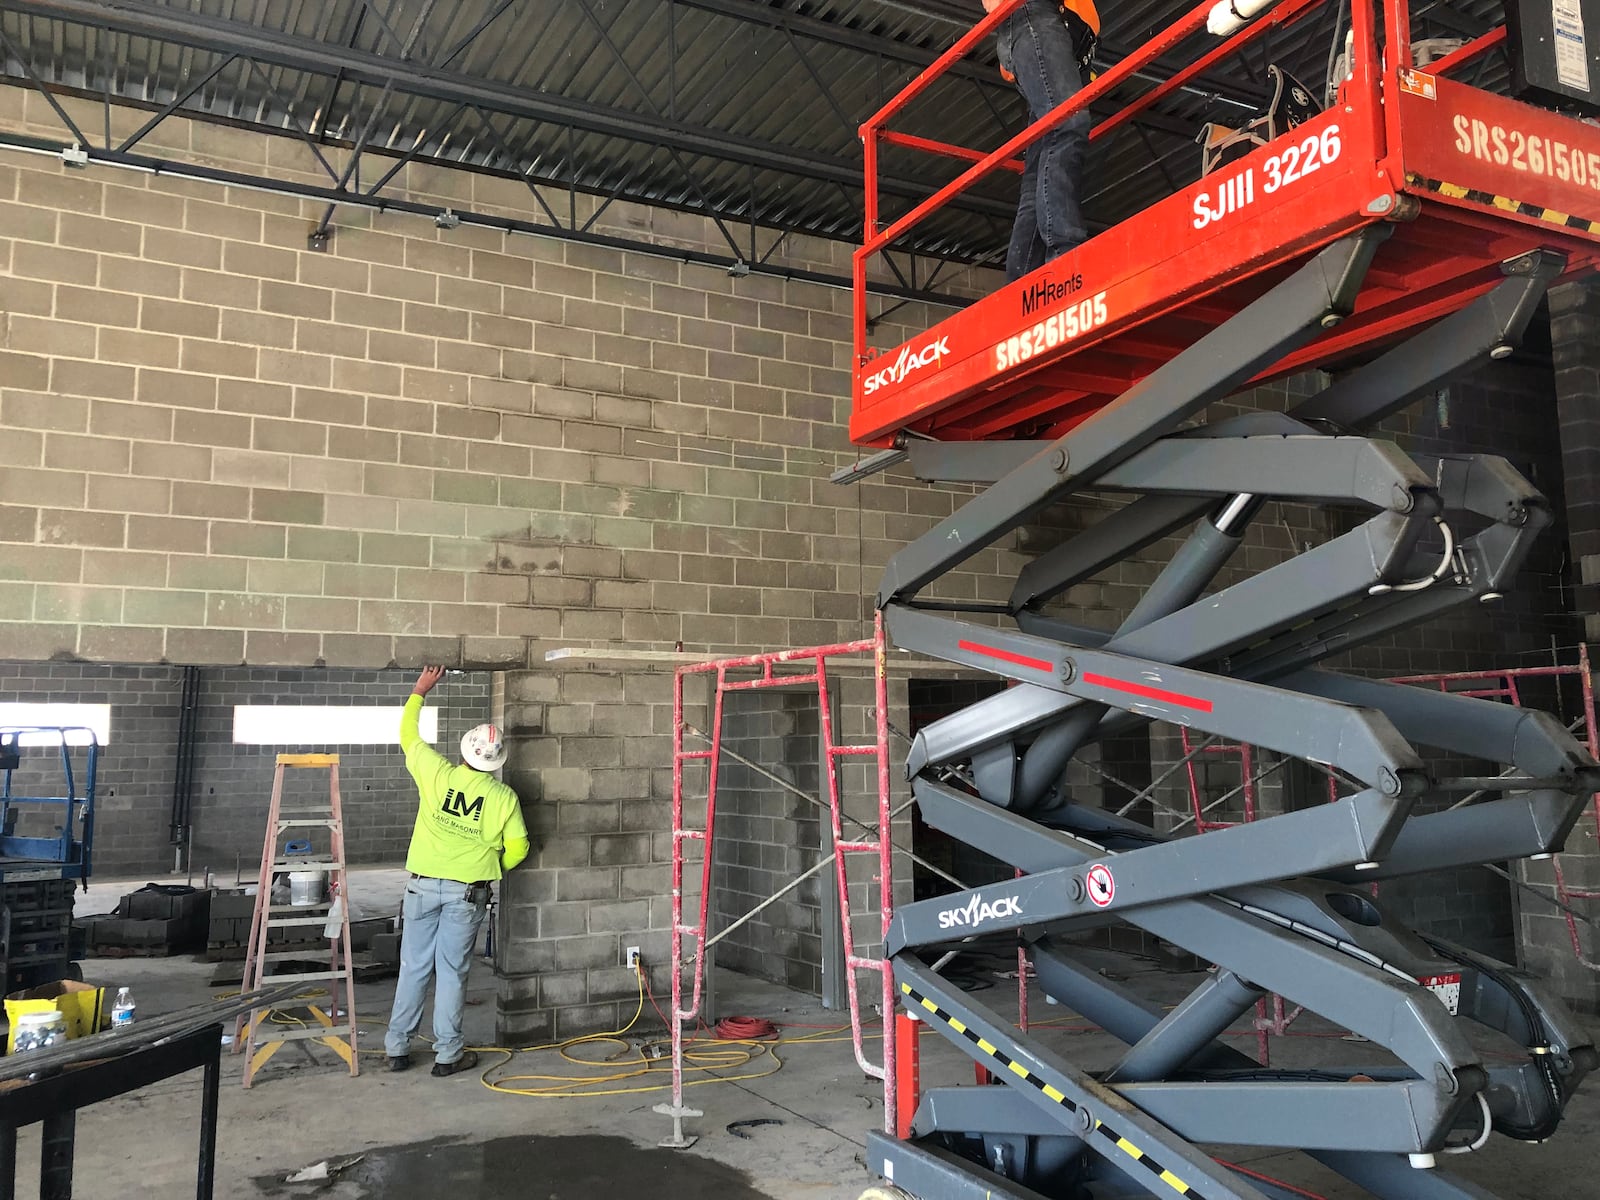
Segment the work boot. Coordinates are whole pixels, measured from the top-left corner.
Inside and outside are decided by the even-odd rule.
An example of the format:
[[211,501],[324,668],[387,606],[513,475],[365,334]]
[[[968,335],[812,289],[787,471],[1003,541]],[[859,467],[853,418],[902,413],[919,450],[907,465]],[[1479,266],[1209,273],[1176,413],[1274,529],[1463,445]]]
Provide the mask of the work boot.
[[398,1072],[410,1069],[411,1065],[411,1060],[409,1055],[401,1055],[399,1056],[389,1056],[387,1060],[388,1066],[388,1070],[392,1072]]
[[460,1058],[448,1063],[436,1062],[433,1067],[431,1073],[435,1077],[447,1077],[459,1072],[469,1070],[477,1065],[478,1059],[476,1052],[466,1049]]

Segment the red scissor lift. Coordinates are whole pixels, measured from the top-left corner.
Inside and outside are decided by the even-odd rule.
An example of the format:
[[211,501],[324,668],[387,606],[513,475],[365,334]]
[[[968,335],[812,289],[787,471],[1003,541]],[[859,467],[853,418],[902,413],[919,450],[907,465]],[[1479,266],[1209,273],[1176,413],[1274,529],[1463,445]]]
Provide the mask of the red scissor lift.
[[[1293,1148],[1384,1200],[1486,1200],[1489,1194],[1441,1166],[1502,1136],[1542,1142],[1599,1056],[1570,1014],[1511,966],[1400,925],[1371,885],[1435,869],[1553,854],[1600,785],[1595,758],[1558,720],[1515,704],[1345,675],[1318,665],[1332,656],[1505,592],[1550,516],[1548,503],[1500,457],[1416,456],[1368,434],[1465,367],[1512,352],[1548,288],[1600,259],[1600,127],[1459,81],[1460,70],[1508,40],[1501,27],[1418,70],[1405,0],[1353,0],[1344,77],[1326,109],[893,349],[868,352],[866,289],[870,261],[1060,121],[1149,75],[1157,59],[1180,53],[1190,63],[1097,125],[1093,140],[1318,7],[1316,0],[1201,5],[1146,42],[1038,124],[989,153],[897,133],[887,126],[1019,5],[991,13],[865,126],[866,238],[856,257],[853,441],[902,453],[918,478],[983,485],[967,505],[891,557],[877,601],[896,646],[999,675],[1012,686],[918,731],[906,767],[925,822],[1017,868],[1016,879],[898,908],[886,937],[899,1003],[1004,1086],[917,1089],[917,1037],[902,1032],[896,1062],[902,1107],[895,1134],[869,1134],[868,1163],[892,1188],[924,1200],[1093,1200],[1150,1194],[1253,1200],[1297,1194],[1216,1160],[1206,1146]],[[1351,792],[1334,801],[1181,839],[1077,802],[1060,782],[1075,753],[1097,739],[1153,719],[1335,770]],[[953,940],[1015,932],[1043,990],[1127,1044],[1112,1069],[1088,1072],[943,978],[938,967]],[[1125,494],[1128,503],[1029,562],[1002,605],[939,597],[940,578],[1046,510],[1086,491]],[[1215,965],[1175,1009],[1081,962],[1074,934],[1124,921]],[[1267,1067],[1228,1045],[1222,1035],[1272,995],[1365,1038],[1363,1062]],[[1264,502],[1281,499],[1340,508],[1348,531],[1225,586],[1214,586]],[[1069,589],[1176,535],[1176,548],[1120,628],[1108,634],[1073,623]],[[875,175],[885,145],[972,163],[929,200],[894,220],[880,220]],[[1288,408],[1191,424],[1215,400],[1312,367],[1336,368],[1332,383]],[[1460,761],[1488,762],[1490,774],[1462,775]]]

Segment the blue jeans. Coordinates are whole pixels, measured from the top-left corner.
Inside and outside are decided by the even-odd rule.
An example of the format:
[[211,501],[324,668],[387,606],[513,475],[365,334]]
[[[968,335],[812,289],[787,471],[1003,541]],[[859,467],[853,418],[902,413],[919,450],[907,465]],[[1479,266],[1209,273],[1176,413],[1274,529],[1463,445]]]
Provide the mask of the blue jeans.
[[[1027,149],[1018,207],[1007,257],[1006,270],[1008,282],[1018,279],[1088,239],[1078,203],[1078,186],[1091,123],[1088,111],[1079,112]],[[1000,61],[1015,77],[1017,87],[1027,104],[1030,124],[1034,124],[1078,92],[1083,84],[1072,42],[1056,0],[1030,0],[1001,25],[996,39]]]
[[433,1019],[435,1062],[447,1064],[457,1061],[465,1051],[462,1029],[466,979],[487,906],[475,906],[466,900],[467,883],[425,878],[411,880],[404,895],[400,970],[391,1018],[385,1039],[385,1051],[391,1058],[407,1055],[410,1039],[419,1027],[429,981],[435,977]]

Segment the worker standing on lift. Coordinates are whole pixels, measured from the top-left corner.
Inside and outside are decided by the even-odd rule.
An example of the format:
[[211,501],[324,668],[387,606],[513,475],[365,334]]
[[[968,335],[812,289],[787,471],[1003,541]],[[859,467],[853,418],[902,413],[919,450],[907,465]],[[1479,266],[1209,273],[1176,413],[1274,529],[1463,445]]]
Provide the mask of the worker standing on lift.
[[[1101,22],[1093,0],[1026,0],[997,30],[997,50],[1003,76],[1015,84],[1027,104],[1030,126],[1076,94],[1084,85]],[[1007,281],[1015,281],[1088,239],[1079,206],[1078,189],[1091,125],[1088,110],[1080,111],[1039,139],[1026,152],[1018,208],[1006,261]],[[983,0],[986,12],[994,12],[1005,0]]]
[[400,971],[385,1045],[390,1071],[410,1068],[409,1042],[419,1025],[429,980],[435,977],[433,1076],[448,1076],[476,1066],[477,1054],[465,1048],[462,1027],[466,982],[477,937],[485,917],[492,883],[527,857],[530,843],[516,792],[490,774],[504,764],[507,750],[500,730],[492,724],[479,724],[461,737],[462,764],[453,764],[424,741],[418,729],[424,698],[445,674],[442,666],[423,669],[404,708],[399,736],[407,767],[419,789],[420,803],[406,862],[412,878],[404,894]]

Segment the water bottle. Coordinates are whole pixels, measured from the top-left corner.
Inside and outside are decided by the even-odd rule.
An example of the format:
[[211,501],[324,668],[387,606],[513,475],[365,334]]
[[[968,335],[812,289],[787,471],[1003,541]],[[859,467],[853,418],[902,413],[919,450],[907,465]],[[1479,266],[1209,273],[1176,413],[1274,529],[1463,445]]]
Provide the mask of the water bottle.
[[119,990],[112,1008],[111,1019],[113,1030],[129,1027],[135,1021],[136,1005],[129,988],[123,986]]
[[323,936],[330,940],[336,940],[342,936],[344,925],[344,898],[338,888],[334,885],[332,901],[323,930]]

